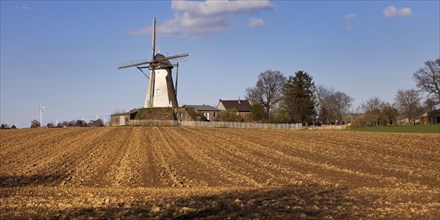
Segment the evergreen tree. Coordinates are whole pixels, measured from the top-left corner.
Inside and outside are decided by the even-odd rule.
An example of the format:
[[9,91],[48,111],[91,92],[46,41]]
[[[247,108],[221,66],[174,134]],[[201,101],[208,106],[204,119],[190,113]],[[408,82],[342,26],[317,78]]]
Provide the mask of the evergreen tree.
[[307,123],[312,121],[315,114],[315,100],[314,96],[315,86],[312,77],[307,73],[303,71],[297,71],[294,76],[289,76],[289,79],[288,79],[284,89],[284,99],[287,115],[290,122],[297,123]]

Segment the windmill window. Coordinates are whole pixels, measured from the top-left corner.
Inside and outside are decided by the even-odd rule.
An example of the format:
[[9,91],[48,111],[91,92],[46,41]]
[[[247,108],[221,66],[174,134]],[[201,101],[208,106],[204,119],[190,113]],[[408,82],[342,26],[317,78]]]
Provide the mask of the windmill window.
[[159,93],[160,89],[157,89],[156,92],[157,95],[159,95]]

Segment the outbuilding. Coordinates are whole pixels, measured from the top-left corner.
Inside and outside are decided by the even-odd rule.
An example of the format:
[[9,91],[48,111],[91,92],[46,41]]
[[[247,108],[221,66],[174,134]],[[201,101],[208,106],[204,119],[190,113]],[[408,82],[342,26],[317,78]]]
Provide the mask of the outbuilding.
[[202,115],[209,121],[217,120],[216,119],[220,110],[212,106],[203,104],[204,105],[189,105],[187,106],[193,108],[196,112]]
[[130,121],[131,120],[135,119],[135,117],[138,111],[138,109],[134,109],[128,112],[118,113],[116,113],[111,115],[111,125],[114,126],[119,126],[128,125]]

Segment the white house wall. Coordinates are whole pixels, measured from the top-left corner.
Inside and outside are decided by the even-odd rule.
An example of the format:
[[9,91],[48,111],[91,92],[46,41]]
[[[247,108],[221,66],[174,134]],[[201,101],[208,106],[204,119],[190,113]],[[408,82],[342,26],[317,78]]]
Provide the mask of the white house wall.
[[223,104],[224,103],[220,102],[219,103],[216,108],[220,110],[226,110],[226,109]]

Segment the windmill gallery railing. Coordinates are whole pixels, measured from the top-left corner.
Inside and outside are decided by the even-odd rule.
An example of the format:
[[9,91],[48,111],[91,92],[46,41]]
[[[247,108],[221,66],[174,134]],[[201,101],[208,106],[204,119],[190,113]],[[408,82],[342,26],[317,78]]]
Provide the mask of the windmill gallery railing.
[[257,123],[235,122],[215,122],[193,121],[186,121],[164,120],[130,120],[127,125],[136,126],[170,126],[175,127],[179,126],[190,127],[207,127],[230,128],[250,128],[271,129],[299,129],[303,128],[301,124],[277,124]]

